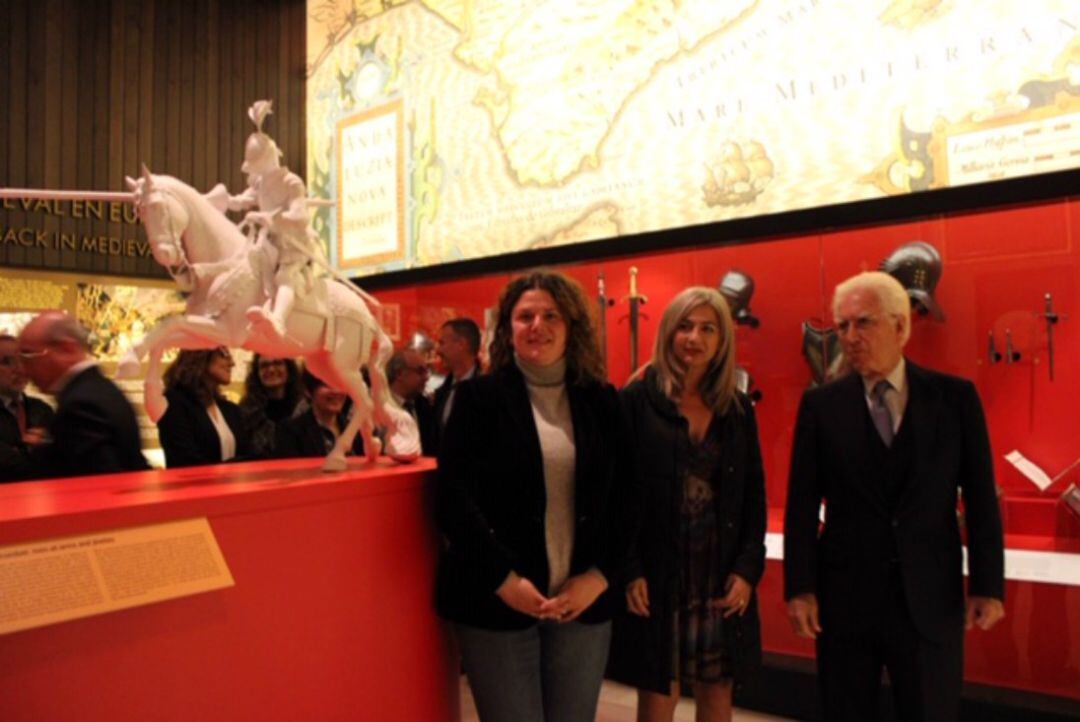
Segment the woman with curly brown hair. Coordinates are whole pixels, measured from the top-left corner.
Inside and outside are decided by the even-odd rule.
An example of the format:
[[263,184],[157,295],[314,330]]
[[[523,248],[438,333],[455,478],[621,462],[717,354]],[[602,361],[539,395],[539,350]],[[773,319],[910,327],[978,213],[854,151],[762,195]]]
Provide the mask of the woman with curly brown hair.
[[250,456],[250,445],[238,405],[221,396],[220,389],[230,382],[234,363],[228,348],[219,347],[212,350],[183,350],[165,372],[164,381],[168,409],[158,422],[159,438],[168,468],[216,463]]
[[252,456],[259,458],[274,458],[278,428],[284,423],[303,414],[308,408],[298,364],[293,359],[269,357],[254,354],[244,383],[245,393],[239,405],[247,432],[250,438]]
[[633,478],[625,466],[624,426],[616,390],[606,382],[589,302],[578,283],[557,272],[535,271],[512,281],[501,294],[491,354],[491,373],[461,383],[444,433],[436,501],[437,522],[449,543],[441,560],[437,592],[439,612],[454,624],[465,667],[482,722],[582,722],[594,719],[609,641],[613,581],[627,551],[620,510],[631,496],[619,487]]

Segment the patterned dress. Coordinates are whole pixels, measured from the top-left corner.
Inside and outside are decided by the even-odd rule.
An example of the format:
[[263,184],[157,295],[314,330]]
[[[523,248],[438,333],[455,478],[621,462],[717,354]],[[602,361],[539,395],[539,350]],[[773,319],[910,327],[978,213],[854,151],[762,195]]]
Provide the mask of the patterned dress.
[[724,580],[717,571],[720,561],[720,531],[716,514],[714,497],[719,491],[713,485],[723,461],[723,445],[715,419],[701,442],[690,442],[690,450],[684,478],[679,528],[679,582],[675,607],[674,668],[676,678],[683,681],[714,682],[731,677],[730,655],[724,643],[724,610],[710,607],[708,601],[724,597]]

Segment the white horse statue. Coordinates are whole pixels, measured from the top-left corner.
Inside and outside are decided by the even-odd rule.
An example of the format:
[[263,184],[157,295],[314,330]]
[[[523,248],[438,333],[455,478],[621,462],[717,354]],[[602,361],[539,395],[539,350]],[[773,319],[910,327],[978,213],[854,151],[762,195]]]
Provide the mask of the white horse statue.
[[[374,423],[388,428],[388,452],[402,461],[419,456],[419,442],[411,416],[391,404],[383,368],[392,351],[392,344],[372,315],[359,290],[345,282],[325,277],[312,278],[310,293],[301,294],[287,320],[285,339],[269,336],[248,321],[246,310],[266,303],[274,270],[264,232],[255,243],[205,196],[178,179],[164,175],[153,175],[144,167],[141,179],[126,178],[154,257],[189,294],[185,314],[163,320],[125,355],[117,372],[120,377],[137,378],[142,358],[149,357],[145,386],[145,408],[155,423],[167,409],[161,381],[161,355],[167,348],[204,349],[219,346],[240,347],[271,357],[304,357],[305,367],[333,388],[345,391],[353,402],[353,414],[324,463],[324,470],[337,471],[346,468],[345,457],[358,431],[362,436],[367,459],[372,462],[383,448],[373,431]],[[368,370],[374,401],[360,371],[363,367]]]

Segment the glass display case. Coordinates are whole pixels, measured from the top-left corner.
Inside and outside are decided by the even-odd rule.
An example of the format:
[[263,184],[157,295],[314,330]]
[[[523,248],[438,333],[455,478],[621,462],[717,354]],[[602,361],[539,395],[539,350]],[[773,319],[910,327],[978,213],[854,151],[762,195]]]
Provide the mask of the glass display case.
[[[932,296],[942,318],[914,309],[912,335],[905,352],[914,362],[974,380],[986,412],[1006,532],[1007,619],[990,633],[969,635],[965,678],[970,682],[1080,700],[1080,521],[1061,497],[1080,477],[1080,413],[1080,328],[1076,310],[1080,263],[1080,200],[1064,200],[976,213],[936,216],[917,221],[710,247],[706,229],[697,248],[637,255],[562,267],[594,294],[601,271],[613,306],[607,310],[605,339],[611,381],[620,386],[630,374],[627,294],[631,267],[638,268],[638,289],[646,298],[637,339],[639,359],[647,360],[663,307],[679,290],[690,285],[717,285],[734,268],[753,279],[752,322],[737,325],[738,357],[758,395],[757,408],[770,508],[769,568],[761,587],[765,650],[799,656],[812,656],[812,646],[791,633],[783,606],[780,540],[791,444],[797,407],[803,391],[837,361],[829,343],[831,291],[839,281],[859,271],[877,269],[901,247],[916,241],[931,245],[941,259],[940,277]],[[443,320],[462,314],[482,323],[510,274],[503,274],[379,290],[376,295],[397,314],[403,339],[418,330],[434,336]],[[1042,489],[1005,457],[1014,450],[1045,472],[1049,482]]]

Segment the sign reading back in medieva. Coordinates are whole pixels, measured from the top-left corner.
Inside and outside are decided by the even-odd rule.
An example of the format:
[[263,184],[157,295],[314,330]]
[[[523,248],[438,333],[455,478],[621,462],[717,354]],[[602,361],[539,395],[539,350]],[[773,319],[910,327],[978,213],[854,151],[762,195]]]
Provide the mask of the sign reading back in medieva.
[[132,205],[120,201],[12,199],[0,199],[0,266],[35,268],[62,271],[86,271],[129,276],[162,276],[160,269],[153,261],[150,248]]

